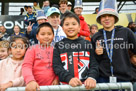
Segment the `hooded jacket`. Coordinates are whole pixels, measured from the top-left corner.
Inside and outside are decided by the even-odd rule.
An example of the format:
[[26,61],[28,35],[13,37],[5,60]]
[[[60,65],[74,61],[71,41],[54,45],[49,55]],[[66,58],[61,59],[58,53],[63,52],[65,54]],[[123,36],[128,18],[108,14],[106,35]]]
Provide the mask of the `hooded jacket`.
[[[115,27],[115,32],[113,44],[113,54],[112,58],[113,72],[114,76],[118,78],[117,79],[125,81],[129,81],[132,80],[132,65],[130,61],[128,50],[130,49],[130,51],[132,51],[135,55],[136,53],[136,36],[132,31],[127,28],[126,28],[119,26],[117,27]],[[110,75],[111,77],[110,60],[108,57],[105,47],[103,32],[103,29],[101,29],[92,37],[92,41],[91,39],[94,49],[96,49],[96,44],[95,44],[97,40],[101,41],[101,45],[103,46],[104,50],[102,55],[99,55],[95,54],[96,58],[97,62],[98,60],[99,65],[100,77],[104,77],[109,78]],[[111,42],[111,39],[112,31],[106,31],[107,41],[108,47]]]
[[78,36],[82,36],[89,37],[90,36],[90,32],[87,24],[85,21],[83,16],[79,16],[80,22],[80,24],[81,28]]
[[95,59],[94,55],[94,51],[90,42],[80,37],[74,40],[71,40],[67,38],[65,38],[62,40],[56,43],[55,46],[53,56],[53,68],[55,73],[59,76],[59,80],[62,82],[66,82],[67,83],[69,82],[71,78],[76,77],[80,79],[83,83],[88,77],[91,77],[95,79],[98,77],[98,65],[96,60]]

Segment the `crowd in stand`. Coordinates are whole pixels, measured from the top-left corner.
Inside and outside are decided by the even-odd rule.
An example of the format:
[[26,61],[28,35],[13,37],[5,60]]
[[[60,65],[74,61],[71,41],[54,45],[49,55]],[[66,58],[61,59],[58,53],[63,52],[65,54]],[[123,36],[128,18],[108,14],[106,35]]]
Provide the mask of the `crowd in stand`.
[[34,6],[24,6],[25,10],[20,13],[20,15],[25,15],[24,22],[27,26],[26,31],[22,33],[19,26],[15,25],[13,29],[14,33],[10,35],[6,33],[6,29],[4,26],[0,26],[0,91],[4,91],[10,87],[17,87],[26,86],[26,91],[33,91],[40,90],[40,86],[55,85],[63,85],[68,84],[73,87],[80,86],[84,84],[86,89],[91,89],[96,87],[96,83],[105,83],[128,82],[132,82],[134,87],[134,91],[136,91],[136,30],[136,26],[135,22],[130,22],[127,27],[119,26],[114,25],[119,21],[119,17],[117,11],[116,0],[108,0],[105,2],[101,1],[100,7],[96,9],[94,14],[97,14],[96,21],[104,27],[98,30],[98,26],[95,24],[90,25],[86,23],[82,14],[83,8],[82,4],[82,0],[75,0],[75,4],[73,8],[74,12],[71,11],[72,7],[72,3],[66,0],[59,0],[59,7],[55,4],[51,6],[49,0],[44,0],[42,8],[40,8],[38,2],[34,2]]

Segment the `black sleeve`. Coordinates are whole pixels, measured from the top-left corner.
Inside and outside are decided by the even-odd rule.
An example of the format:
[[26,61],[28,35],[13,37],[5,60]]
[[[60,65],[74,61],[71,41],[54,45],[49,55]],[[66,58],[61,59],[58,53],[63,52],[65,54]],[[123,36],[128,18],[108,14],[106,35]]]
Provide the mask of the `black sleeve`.
[[53,54],[53,68],[56,75],[58,75],[59,79],[61,82],[65,82],[69,83],[70,79],[74,77],[68,72],[68,71],[63,68],[63,65],[61,61],[60,54],[59,50],[60,50],[56,42]]
[[130,46],[130,50],[135,54],[136,54],[136,34],[130,30],[128,28],[128,39],[129,45],[131,45],[133,46]]
[[97,78],[99,75],[98,61],[97,63],[95,56],[95,52],[93,46],[92,47],[90,50],[90,60],[88,73],[88,77],[93,77],[91,78],[97,79]]
[[91,41],[92,45],[95,50],[95,41],[93,36],[91,39]]
[[30,34],[27,33],[27,29],[25,32],[26,33],[24,33],[27,38],[30,39]]
[[28,34],[26,29],[25,34],[25,36],[29,39],[33,39],[35,35],[36,36],[35,34],[34,36],[34,31],[36,31],[36,29],[32,29],[30,33]]

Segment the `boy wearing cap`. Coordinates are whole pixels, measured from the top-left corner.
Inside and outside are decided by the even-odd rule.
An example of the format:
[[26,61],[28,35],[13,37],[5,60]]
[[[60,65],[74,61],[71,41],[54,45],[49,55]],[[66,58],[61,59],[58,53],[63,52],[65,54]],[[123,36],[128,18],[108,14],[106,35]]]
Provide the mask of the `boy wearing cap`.
[[37,26],[33,26],[33,23],[32,26],[30,22],[28,28],[27,26],[26,36],[30,41],[32,45],[33,43],[36,44],[38,43],[38,41],[36,37],[36,32],[38,25],[39,25],[45,22],[46,22],[47,19],[45,15],[44,16],[44,11],[42,10],[38,10],[37,13],[36,19],[38,24]]
[[74,13],[79,17],[80,21],[80,27],[81,25],[80,31],[78,35],[78,36],[85,37],[89,37],[90,36],[90,32],[87,24],[84,19],[84,18],[81,14],[83,10],[82,1],[83,0],[75,0]]
[[99,83],[107,82],[108,83],[125,82],[130,82],[128,81],[132,80],[132,71],[131,66],[132,68],[131,62],[129,56],[128,49],[130,49],[135,55],[136,53],[136,37],[133,32],[128,29],[121,26],[115,27],[115,25],[114,24],[118,22],[119,18],[117,11],[116,0],[106,0],[105,2],[101,1],[99,14],[98,12],[97,17],[97,19],[96,17],[97,22],[103,26],[103,29],[100,29],[92,38],[92,43],[95,49],[96,54],[96,58],[99,64],[99,69],[100,73],[99,78],[97,81]]
[[60,25],[60,13],[59,9],[58,9],[54,7],[50,7],[52,8],[48,9],[47,14],[46,14],[48,22],[51,24],[54,30],[54,34],[53,45],[56,41],[57,42],[63,39],[64,38],[66,38],[66,35],[63,30],[61,26]]

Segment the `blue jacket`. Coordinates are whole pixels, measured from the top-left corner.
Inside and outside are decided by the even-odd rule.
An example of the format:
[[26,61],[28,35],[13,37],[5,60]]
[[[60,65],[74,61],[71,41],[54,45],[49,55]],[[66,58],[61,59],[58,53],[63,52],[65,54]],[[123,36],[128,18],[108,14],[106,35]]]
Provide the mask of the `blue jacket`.
[[37,23],[36,18],[36,13],[33,12],[32,14],[28,14],[28,12],[26,16],[25,14],[24,23],[27,25],[29,25],[29,22],[31,22],[31,24],[34,23],[36,24]]
[[25,37],[25,34],[20,32],[18,35],[15,34],[15,33],[10,36],[12,37],[13,36],[20,36]]
[[43,9],[44,11],[45,16],[47,12],[50,7],[48,6],[44,7],[42,7],[42,11]]
[[33,44],[38,44],[38,41],[36,37],[36,32],[38,25],[37,26],[33,26],[32,30],[29,35],[28,33],[27,35],[27,30],[26,32],[26,36],[29,40],[31,43],[31,44],[35,43]]

